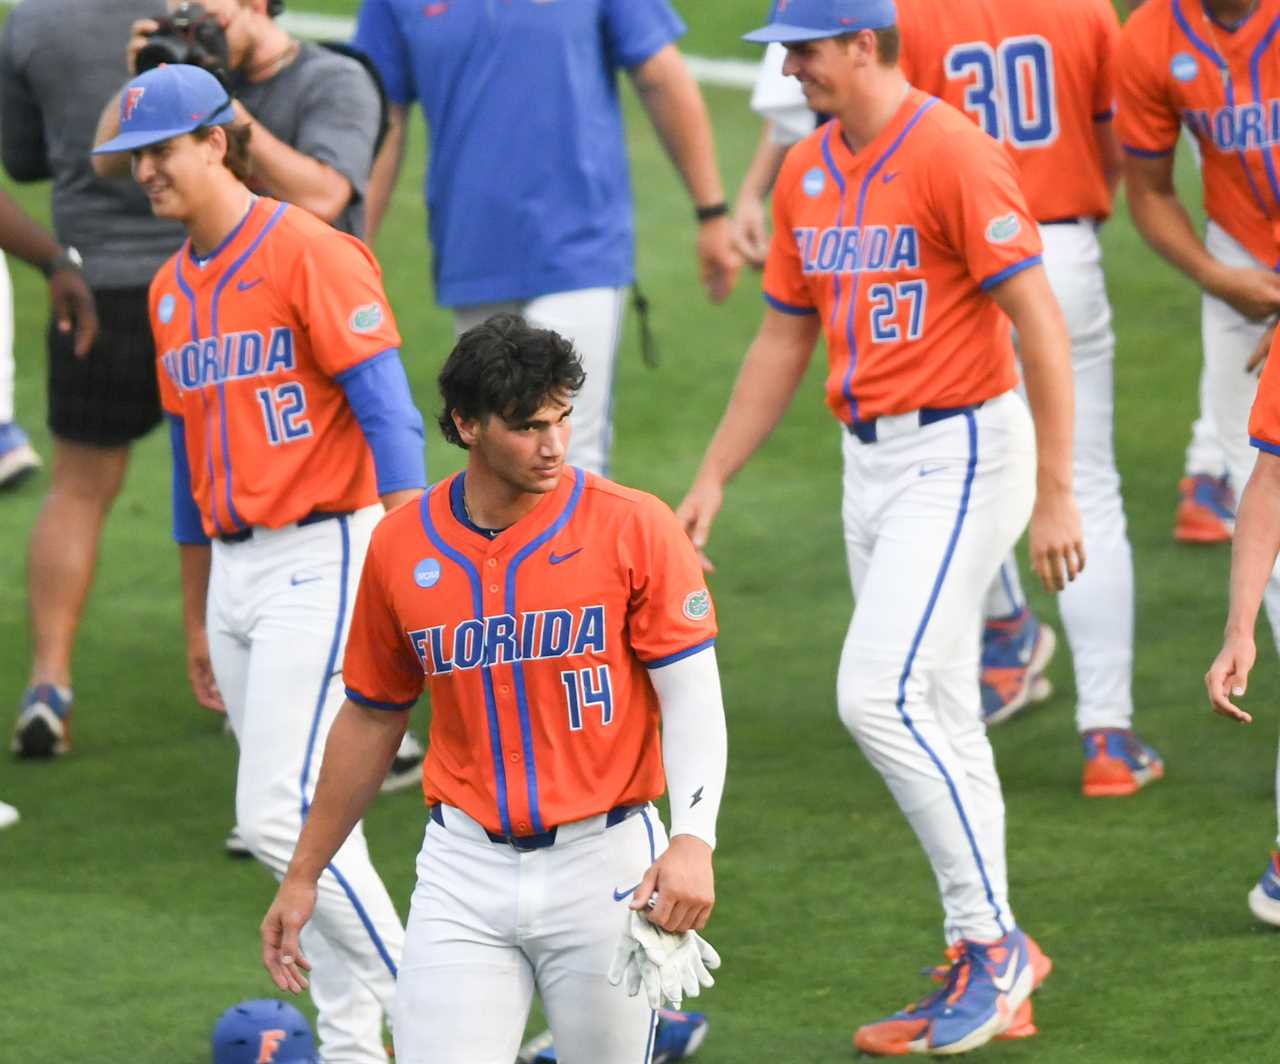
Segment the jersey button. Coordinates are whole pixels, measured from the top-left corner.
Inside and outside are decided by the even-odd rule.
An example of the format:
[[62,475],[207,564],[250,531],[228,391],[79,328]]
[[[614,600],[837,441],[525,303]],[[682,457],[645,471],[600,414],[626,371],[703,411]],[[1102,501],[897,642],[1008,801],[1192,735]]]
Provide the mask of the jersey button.
[[510,693],[510,686],[505,684],[500,686],[500,692],[504,694]]
[[516,828],[521,832],[526,832],[530,829],[528,823],[524,822],[520,822],[516,824]]
[[496,559],[491,558],[487,561],[487,565],[492,568],[496,567],[497,563]]
[[491,584],[489,587],[489,591],[496,594],[499,590],[499,585],[495,584]]
[[520,754],[514,752],[509,755],[510,762],[514,763],[518,763],[520,760]]

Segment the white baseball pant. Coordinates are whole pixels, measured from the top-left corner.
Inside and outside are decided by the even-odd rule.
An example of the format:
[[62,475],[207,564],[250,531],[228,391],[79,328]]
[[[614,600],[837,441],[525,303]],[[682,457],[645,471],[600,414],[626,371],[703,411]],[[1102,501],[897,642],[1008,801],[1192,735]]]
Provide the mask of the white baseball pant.
[[15,416],[14,397],[15,368],[13,351],[14,341],[14,311],[12,281],[5,256],[0,252],[0,425],[13,421]]
[[1008,899],[1002,793],[980,709],[978,654],[982,598],[1003,558],[1024,530],[1034,501],[1035,437],[1024,400],[1010,392],[969,412],[921,427],[915,414],[879,419],[877,442],[866,444],[846,432],[843,442],[844,465],[843,518],[848,559],[856,604],[841,656],[836,690],[841,719],[887,784],[929,856],[943,901],[946,939],[995,940],[1016,926]]
[[[235,812],[239,831],[254,855],[280,879],[288,864],[315,791],[327,733],[344,699],[341,668],[350,617],[369,538],[383,508],[374,505],[349,516],[275,530],[255,529],[252,538],[240,543],[213,542],[207,621],[212,667],[239,745]],[[395,975],[403,945],[403,930],[388,893],[371,862],[361,824],[357,825],[319,880],[316,911],[302,934],[302,948],[313,965],[310,978],[323,1064],[386,1064],[383,1014],[389,1015],[394,1001]]]
[[626,289],[602,287],[544,295],[530,300],[476,305],[454,308],[455,331],[459,334],[497,313],[520,314],[531,326],[553,330],[572,342],[586,371],[585,384],[574,399],[573,430],[567,460],[571,464],[601,475],[607,475],[612,436],[612,388]]
[[[1084,222],[1039,227],[1044,246],[1043,260],[1048,280],[1062,308],[1071,340],[1075,399],[1073,473],[1075,495],[1082,520],[1087,563],[1084,572],[1057,597],[1073,660],[1077,694],[1076,729],[1131,728],[1134,625],[1134,575],[1113,445],[1115,340],[1102,266],[1102,252],[1094,225]],[[1006,616],[1023,605],[1016,560],[1009,556],[987,593],[987,617]]]
[[557,1058],[565,1064],[647,1064],[657,1020],[643,993],[633,998],[608,982],[607,974],[626,921],[626,911],[636,885],[666,845],[665,829],[651,804],[609,828],[604,814],[558,827],[554,846],[522,852],[490,839],[481,825],[461,810],[443,805],[428,823],[417,864],[418,878],[411,906],[400,973],[394,1025],[396,1064],[511,1064],[518,1050],[535,988],[539,994],[555,1041]]

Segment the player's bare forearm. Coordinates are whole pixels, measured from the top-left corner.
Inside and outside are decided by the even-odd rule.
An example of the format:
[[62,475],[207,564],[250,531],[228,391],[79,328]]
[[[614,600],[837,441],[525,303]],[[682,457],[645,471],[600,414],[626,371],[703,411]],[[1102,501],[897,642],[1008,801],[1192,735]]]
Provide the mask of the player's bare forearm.
[[1130,212],[1135,225],[1146,242],[1159,254],[1202,288],[1212,292],[1222,267],[1208,252],[1177,192],[1173,180],[1173,154],[1146,159],[1126,154],[1122,160]]
[[[724,192],[718,169],[709,114],[697,85],[675,45],[667,45],[632,71],[633,80],[654,126],[689,191],[695,208],[718,206],[724,203]],[[697,253],[703,283],[712,302],[721,303],[733,289],[742,261],[734,247],[732,229],[726,216],[721,215],[698,222]]]
[[706,206],[724,202],[724,192],[716,162],[710,118],[702,94],[675,45],[667,45],[633,70],[631,76],[649,117],[696,205]]
[[1123,175],[1124,153],[1114,128],[1114,122],[1110,119],[1094,123],[1094,135],[1099,147],[1103,176],[1110,194],[1114,197]]
[[700,466],[698,480],[707,479],[723,486],[736,474],[780,422],[791,402],[808,366],[821,327],[817,315],[788,314],[769,308],[745,357],[725,412]]
[[255,120],[237,100],[235,106],[239,122],[249,121],[251,125],[249,149],[255,183],[260,184],[273,197],[305,209],[331,224],[336,222],[351,201],[353,190],[350,181],[333,167],[298,151],[275,136]]
[[1066,582],[1073,579],[1084,566],[1083,532],[1072,490],[1072,454],[1074,402],[1070,341],[1063,315],[1041,265],[1023,270],[994,288],[991,294],[1011,320],[1018,332],[1024,380],[1036,432],[1037,465],[1036,494],[1029,534],[1032,564],[1048,591],[1062,590]]
[[753,267],[762,267],[768,252],[768,230],[766,218],[765,202],[776,179],[787,150],[786,145],[776,143],[773,138],[773,122],[766,120],[762,125],[760,140],[738,191],[733,212],[735,247]]
[[692,486],[675,512],[700,554],[703,565],[709,570],[713,567],[703,552],[712,524],[722,502],[723,489],[778,424],[789,405],[808,365],[821,326],[816,315],[791,315],[769,308],[747,353],[722,420],[706,452]]
[[393,191],[397,182],[403,161],[408,108],[401,104],[391,104],[388,111],[388,129],[381,148],[374,161],[367,185],[365,202],[366,220],[366,242],[372,246],[379,230]]
[[1280,551],[1280,457],[1265,451],[1260,451],[1253,471],[1241,497],[1233,535],[1229,609],[1226,629],[1228,633],[1252,634],[1265,589]]
[[[131,162],[129,152],[114,152],[106,154],[91,156],[91,163],[96,176],[104,178],[121,178],[130,176]],[[119,134],[119,92],[108,100],[99,117],[94,137],[95,146],[112,139]]]
[[1247,694],[1249,674],[1256,660],[1255,630],[1257,615],[1280,548],[1280,458],[1262,450],[1241,498],[1233,536],[1229,610],[1221,649],[1204,678],[1211,706],[1216,713],[1241,723],[1252,723],[1252,716],[1233,701]]
[[188,633],[197,630],[204,632],[206,621],[206,610],[211,562],[211,547],[206,545],[179,544],[184,627]]
[[314,883],[376,796],[406,729],[410,711],[392,711],[366,708],[345,700],[328,734],[314,799],[286,875]]

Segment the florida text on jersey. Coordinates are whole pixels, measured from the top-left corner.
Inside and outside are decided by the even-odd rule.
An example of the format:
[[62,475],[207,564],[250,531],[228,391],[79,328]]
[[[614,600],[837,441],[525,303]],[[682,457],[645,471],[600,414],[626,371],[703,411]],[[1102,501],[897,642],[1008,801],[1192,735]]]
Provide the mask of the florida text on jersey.
[[1118,58],[1117,132],[1127,152],[1144,158],[1172,154],[1183,126],[1195,137],[1202,151],[1205,209],[1210,218],[1261,261],[1280,268],[1280,163],[1274,151],[1280,140],[1280,52],[1275,43],[1280,27],[1280,0],[1264,0],[1234,29],[1215,22],[1198,0],[1149,0],[1125,23]]
[[317,511],[350,512],[377,502],[373,458],[342,386],[344,374],[379,357],[396,358],[400,341],[371,252],[358,240],[333,229],[301,209],[260,197],[218,248],[201,260],[188,241],[160,270],[151,285],[150,306],[158,360],[160,395],[166,411],[186,420],[185,444],[194,496],[207,536],[223,535],[252,525],[277,528]]
[[784,314],[821,314],[828,352],[827,400],[835,415],[846,423],[928,407],[950,408],[983,402],[1014,388],[1016,375],[1009,323],[987,291],[1040,260],[1041,246],[1008,155],[964,116],[945,103],[912,88],[895,116],[870,144],[855,154],[844,140],[839,121],[830,121],[788,152],[774,192],[774,237],[763,280],[766,300]]
[[465,472],[435,486],[417,506],[404,507],[385,518],[375,533],[362,578],[343,669],[349,697],[361,705],[393,709],[410,707],[428,686],[433,710],[423,784],[429,801],[459,807],[495,833],[523,835],[658,797],[665,788],[658,729],[659,705],[647,673],[712,646],[716,632],[713,606],[693,548],[668,507],[653,497],[569,467],[559,485],[514,525],[495,538],[471,524],[463,506]]

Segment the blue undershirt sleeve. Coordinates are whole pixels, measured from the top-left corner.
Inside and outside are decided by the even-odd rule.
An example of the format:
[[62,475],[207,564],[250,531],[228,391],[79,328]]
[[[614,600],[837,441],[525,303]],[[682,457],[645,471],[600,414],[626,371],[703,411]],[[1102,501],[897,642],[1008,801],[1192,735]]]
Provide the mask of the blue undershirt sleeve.
[[203,528],[200,512],[192,494],[190,470],[185,441],[185,424],[183,419],[171,414],[166,414],[169,423],[173,470],[172,479],[172,521],[174,538],[179,544],[194,545],[208,545],[210,541]]
[[336,380],[343,389],[373,454],[379,494],[426,487],[425,439],[423,419],[413,401],[398,349],[391,348],[337,375]]

